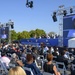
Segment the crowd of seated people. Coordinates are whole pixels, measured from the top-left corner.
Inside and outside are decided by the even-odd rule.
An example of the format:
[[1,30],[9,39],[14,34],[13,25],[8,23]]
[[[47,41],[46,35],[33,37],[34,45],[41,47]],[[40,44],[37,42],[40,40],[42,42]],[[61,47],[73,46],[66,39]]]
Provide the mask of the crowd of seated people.
[[52,38],[52,39],[59,38],[61,36],[56,34],[52,34],[50,35],[42,35],[38,37],[36,37],[36,35],[32,38],[40,38],[38,39],[45,38],[49,39]]
[[[67,70],[68,68],[69,63],[71,67],[72,62],[74,65],[75,63],[75,58],[72,56],[75,54],[75,50],[73,48],[69,49],[64,48],[62,49],[58,47],[50,47],[44,46],[43,42],[40,46],[41,47],[35,47],[31,45],[25,45],[18,43],[7,44],[3,43],[5,44],[2,43],[0,46],[0,50],[1,54],[0,60],[4,63],[5,63],[5,65],[8,71],[10,72],[10,68],[13,72],[13,69],[14,71],[13,66],[11,68],[9,64],[15,64],[15,66],[20,66],[21,68],[26,67],[31,68],[32,71],[34,75],[41,75],[43,74],[35,62],[36,61],[37,63],[39,59],[40,60],[39,58],[38,60],[39,55],[40,55],[44,56],[44,60],[45,58],[47,62],[46,62],[42,60],[44,63],[43,70],[41,67],[42,71],[50,72],[48,73],[55,73],[53,74],[58,75],[62,74],[58,72],[57,69],[56,65],[54,65],[52,61],[54,60],[53,57],[55,56],[58,58],[54,61],[58,62],[56,61],[60,62],[64,62],[64,63],[66,67]],[[70,71],[71,71],[73,75],[74,73],[74,72],[70,66]],[[26,75],[29,75],[29,72],[25,71]],[[41,62],[40,66],[42,64]],[[70,63],[69,61],[70,59]],[[10,75],[12,75],[11,73]]]

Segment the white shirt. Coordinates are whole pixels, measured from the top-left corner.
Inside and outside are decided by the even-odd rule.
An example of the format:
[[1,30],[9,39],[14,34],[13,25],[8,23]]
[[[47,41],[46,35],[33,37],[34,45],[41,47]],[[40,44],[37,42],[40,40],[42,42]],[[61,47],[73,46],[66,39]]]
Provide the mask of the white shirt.
[[65,58],[70,59],[70,58],[65,52],[64,56]]
[[54,51],[54,48],[52,46],[51,48],[51,53],[55,52]]
[[0,58],[2,62],[3,62],[7,65],[5,66],[9,66],[10,60],[8,57],[4,56]]
[[44,52],[48,51],[50,49],[46,46],[44,49]]

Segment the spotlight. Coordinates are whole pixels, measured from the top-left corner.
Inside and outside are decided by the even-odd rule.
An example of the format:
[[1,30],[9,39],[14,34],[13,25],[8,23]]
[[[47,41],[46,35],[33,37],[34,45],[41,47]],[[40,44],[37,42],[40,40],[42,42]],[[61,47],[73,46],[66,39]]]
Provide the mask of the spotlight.
[[70,13],[73,13],[73,9],[71,7],[70,9]]
[[27,0],[26,5],[26,7],[28,7],[32,8],[33,6],[33,1],[28,2],[28,0]]
[[66,16],[67,12],[65,9],[63,12],[64,16]]
[[32,8],[33,6],[33,1],[29,2],[29,7]]
[[29,4],[28,0],[27,0],[26,5],[26,7],[30,7],[28,6]]
[[13,27],[15,26],[11,25],[11,29],[15,28]]
[[57,21],[56,12],[53,12],[53,16],[52,17],[54,22],[56,22]]
[[14,22],[11,22],[11,29],[14,29]]

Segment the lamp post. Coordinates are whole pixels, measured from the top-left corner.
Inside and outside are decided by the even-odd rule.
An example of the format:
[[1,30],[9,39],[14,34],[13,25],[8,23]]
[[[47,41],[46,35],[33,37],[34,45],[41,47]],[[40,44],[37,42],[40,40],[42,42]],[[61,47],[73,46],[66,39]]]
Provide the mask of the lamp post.
[[9,27],[9,43],[11,43],[11,29],[15,28],[13,27],[14,23],[11,19],[10,19],[7,24]]
[[[0,45],[1,43],[1,36],[0,37]],[[0,29],[1,27],[1,21],[0,23]],[[1,31],[0,34],[1,35]]]
[[14,27],[14,22],[10,19],[7,23],[1,24],[1,21],[0,24],[0,42],[1,44],[1,39],[4,39],[1,37],[2,31],[1,29],[5,27],[8,27],[9,28],[9,32],[7,33],[9,33],[8,37],[9,41],[8,39],[9,43],[11,43],[11,29],[15,28]]

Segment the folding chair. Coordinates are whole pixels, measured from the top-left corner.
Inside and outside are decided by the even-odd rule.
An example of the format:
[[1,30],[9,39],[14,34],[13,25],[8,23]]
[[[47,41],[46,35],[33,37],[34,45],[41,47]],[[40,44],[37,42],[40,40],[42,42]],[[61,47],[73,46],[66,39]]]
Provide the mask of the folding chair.
[[75,64],[72,64],[72,70],[75,70]]
[[41,63],[41,68],[43,71],[43,64],[45,60],[43,55],[39,55],[37,59],[37,62],[40,63]]
[[64,62],[56,62],[56,65],[59,72],[63,75],[70,75],[71,73],[71,71],[67,70],[65,66]]
[[47,72],[43,72],[43,75],[55,75]]
[[7,67],[6,67],[5,63],[0,60],[0,69],[2,72],[2,74],[6,74],[7,75],[8,73]]
[[35,63],[38,68],[41,69],[41,65],[38,65],[38,63],[35,59]]
[[39,59],[44,60],[44,56],[43,55],[39,55],[37,59]]
[[58,70],[58,72],[59,70],[61,74],[64,75],[65,75],[66,71],[66,66],[65,68],[64,62],[56,62],[56,66]]
[[10,63],[9,64],[9,68],[15,67],[17,65]]
[[23,68],[24,70],[30,72],[31,75],[34,75],[31,69],[32,68],[24,67]]

